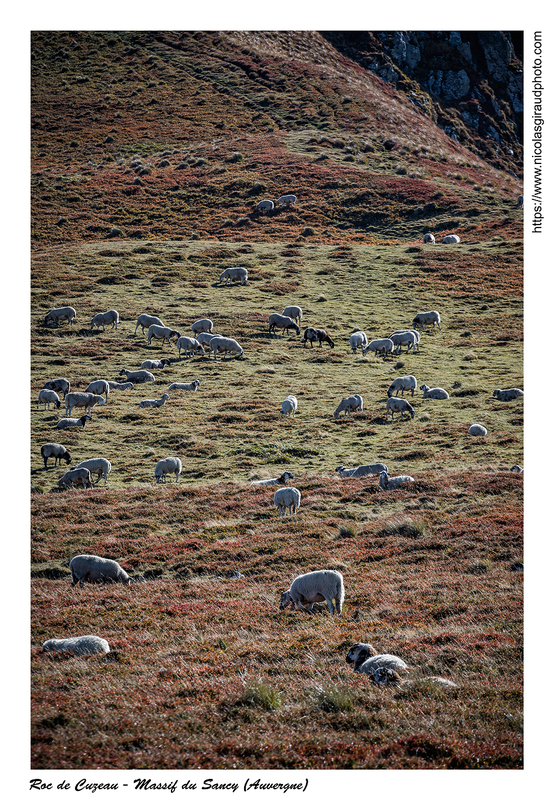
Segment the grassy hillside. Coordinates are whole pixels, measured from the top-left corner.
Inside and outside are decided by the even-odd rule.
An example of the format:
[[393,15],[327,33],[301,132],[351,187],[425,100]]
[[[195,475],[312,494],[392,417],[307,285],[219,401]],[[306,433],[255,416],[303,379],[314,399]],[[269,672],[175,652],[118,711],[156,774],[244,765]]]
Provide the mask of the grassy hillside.
[[[495,387],[522,386],[522,230],[516,177],[490,167],[444,135],[406,99],[338,53],[317,34],[42,32],[33,36],[31,346],[31,421],[32,767],[36,769],[303,768],[522,768],[522,571],[523,477],[508,470],[523,459],[523,403],[501,403],[491,396]],[[64,410],[36,408],[38,392],[48,378],[67,377],[75,390],[164,355],[172,361],[151,383],[111,395],[83,431],[56,431]],[[178,358],[174,347],[150,345],[134,325],[140,312],[154,313],[186,336],[194,320],[208,316],[217,332],[236,338],[244,348],[244,359]],[[323,567],[342,571],[347,595],[342,618],[278,610],[279,596],[298,573]],[[347,338],[359,327],[374,339],[411,324],[415,312],[432,308],[441,312],[442,330],[424,330],[418,352],[385,359],[351,353]],[[39,447],[50,440],[64,443],[76,462],[100,454],[113,462],[108,481],[88,491],[57,492],[64,467],[44,469]],[[410,665],[410,684],[379,690],[344,662],[349,647],[359,640],[399,655]],[[88,585],[71,591],[68,563],[80,551],[117,559],[135,579],[130,587]],[[386,390],[394,377],[405,374],[449,391],[449,401],[429,401],[416,390],[414,419],[385,421]],[[301,336],[268,336],[268,315],[294,302],[303,308],[302,326],[324,327],[336,345],[304,349]],[[377,479],[339,480],[334,469],[378,460],[416,480],[406,491],[378,492]],[[45,639],[88,633],[108,638],[112,653],[78,658],[39,652]],[[303,498],[296,518],[278,518],[271,487],[250,487],[249,480],[278,475],[288,468]],[[172,382],[200,379],[199,392],[173,392],[163,409],[138,409],[140,399],[160,396]],[[182,458],[180,483],[154,484],[154,464],[168,454]],[[298,205],[261,218],[252,211],[258,199],[296,192]],[[48,329],[41,324],[48,309],[68,304],[77,308],[75,325]],[[341,397],[362,393],[365,409],[346,419],[332,417]],[[121,315],[119,330],[90,330],[92,315],[114,307]],[[226,266],[247,267],[248,286],[222,286],[217,279]],[[458,246],[422,245],[426,231],[460,233]],[[282,418],[279,404],[291,392],[299,399],[296,418]],[[466,432],[472,421],[486,424],[488,436],[476,440]],[[458,687],[446,689],[428,681],[433,674],[450,678]]]

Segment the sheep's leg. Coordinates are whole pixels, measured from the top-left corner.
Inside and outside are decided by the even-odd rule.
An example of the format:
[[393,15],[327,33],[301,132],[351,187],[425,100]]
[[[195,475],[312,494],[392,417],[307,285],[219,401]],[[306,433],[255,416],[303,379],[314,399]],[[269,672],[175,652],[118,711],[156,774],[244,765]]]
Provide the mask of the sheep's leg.
[[325,598],[327,605],[331,614],[334,615],[335,613],[335,609],[332,600],[329,598]]

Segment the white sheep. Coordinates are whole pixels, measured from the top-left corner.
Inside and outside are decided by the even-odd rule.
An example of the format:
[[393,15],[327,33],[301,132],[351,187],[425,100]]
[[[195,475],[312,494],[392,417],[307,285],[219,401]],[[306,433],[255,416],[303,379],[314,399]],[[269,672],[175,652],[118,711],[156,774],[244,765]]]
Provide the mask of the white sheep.
[[394,331],[387,337],[392,339],[395,335],[409,333],[415,336],[414,350],[419,350],[419,345],[421,337],[420,332],[414,329],[399,329]]
[[371,475],[375,475],[379,474],[383,471],[388,472],[388,467],[380,461],[373,464],[362,465],[352,468],[346,468],[342,465],[336,468],[339,478],[362,478]]
[[105,483],[107,485],[107,476],[111,469],[111,462],[107,459],[103,457],[98,457],[85,460],[76,465],[73,469],[85,468],[89,470],[91,474],[91,476],[96,474],[97,478],[96,483],[98,484],[101,478],[104,477]]
[[177,483],[182,470],[182,461],[177,457],[168,457],[158,461],[155,467],[155,474],[156,483],[160,482],[165,483],[167,474],[176,474],[176,481]]
[[142,362],[139,369],[144,369],[148,370],[153,369],[162,369],[166,366],[171,366],[171,361],[165,357],[161,359],[148,359]]
[[44,384],[43,388],[51,390],[58,392],[63,392],[63,398],[65,399],[66,395],[70,390],[70,383],[67,379],[61,378],[50,380]]
[[425,324],[432,324],[433,328],[436,324],[441,331],[441,320],[439,312],[435,310],[424,312],[418,312],[415,316],[412,322],[412,326],[415,330],[419,324],[424,331]]
[[105,325],[112,323],[112,330],[114,327],[117,329],[119,322],[119,314],[116,310],[112,309],[105,312],[96,314],[92,319],[91,324],[91,331],[94,326],[100,327],[101,324],[104,331],[105,329]]
[[298,336],[300,333],[300,327],[291,317],[276,313],[272,313],[269,317],[269,334],[276,333],[276,328],[282,329],[282,336],[286,331],[293,329]]
[[423,399],[449,399],[449,394],[445,389],[438,387],[434,388],[430,388],[425,384],[421,384],[420,388],[423,392]]
[[368,341],[365,332],[361,331],[356,331],[350,335],[349,339],[349,343],[351,347],[354,354],[356,353],[358,347],[362,348],[368,345]]
[[58,486],[61,490],[66,487],[72,487],[75,485],[81,484],[85,490],[87,487],[93,488],[92,476],[89,470],[83,467],[84,468],[74,468],[65,473],[58,481]]
[[168,387],[168,391],[178,390],[193,391],[197,391],[199,386],[200,381],[196,378],[194,381],[186,383],[173,383]]
[[220,334],[208,333],[199,333],[196,338],[197,342],[199,342],[202,346],[202,350],[204,350],[204,345],[206,345],[209,353],[209,344],[212,338],[216,337],[221,335]]
[[414,418],[415,411],[408,401],[402,398],[396,397],[388,397],[386,404],[386,422],[388,419],[389,412],[391,415],[391,419],[394,420],[394,413],[400,412],[402,420],[405,411],[410,414],[411,418]]
[[413,477],[406,475],[400,475],[392,477],[389,477],[388,472],[384,471],[380,472],[379,485],[379,490],[383,491],[394,490],[403,486],[404,484],[414,482]]
[[414,392],[417,387],[417,381],[414,375],[408,375],[404,376],[400,376],[393,380],[387,391],[388,397],[392,397],[395,392],[397,396],[400,391],[403,395],[405,390],[411,390],[412,397],[414,396]]
[[235,339],[221,336],[214,336],[209,343],[210,351],[214,353],[214,358],[216,361],[218,352],[223,352],[223,360],[225,360],[227,353],[235,353],[237,354],[236,358],[241,358],[243,355],[243,349]]
[[278,508],[280,516],[286,515],[287,508],[291,516],[296,513],[301,501],[301,494],[298,488],[286,486],[276,491],[274,495],[273,503]]
[[85,390],[85,392],[100,395],[106,395],[106,401],[109,394],[110,389],[109,382],[103,379],[99,379],[90,383]]
[[454,234],[452,234],[444,237],[442,241],[445,244],[449,244],[460,243],[460,240],[461,241],[459,236]]
[[434,235],[430,233],[426,233],[423,237],[423,243],[430,243],[435,244],[435,239]]
[[260,213],[268,213],[273,210],[274,206],[273,201],[269,200],[260,200],[256,206],[256,210]]
[[47,652],[70,651],[76,656],[97,654],[110,652],[110,648],[106,639],[93,635],[85,635],[83,636],[73,637],[62,639],[50,639],[44,642],[42,646],[42,651]]
[[140,325],[141,331],[144,336],[144,330],[148,330],[151,325],[155,324],[165,328],[164,324],[159,317],[146,314],[141,314],[138,318],[136,325],[135,332],[135,336]]
[[258,485],[262,486],[271,485],[278,485],[287,486],[287,480],[291,480],[295,477],[291,472],[285,471],[280,476],[276,478],[266,479],[251,481],[251,485]]
[[37,401],[37,406],[44,402],[44,410],[50,409],[50,403],[54,404],[55,408],[59,408],[61,404],[60,398],[56,392],[51,390],[46,389],[42,389],[39,393]]
[[118,390],[123,391],[127,389],[134,389],[134,384],[131,382],[122,382],[124,383],[113,381],[108,381],[108,383],[110,390]]
[[318,570],[301,574],[292,581],[290,588],[281,595],[279,607],[282,611],[289,606],[295,607],[300,611],[304,610],[304,605],[309,613],[313,613],[313,607],[314,603],[326,602],[331,614],[341,615],[344,598],[344,583],[342,574],[335,570]]
[[403,344],[407,345],[406,353],[410,351],[410,346],[414,352],[418,345],[418,332],[413,330],[409,331],[407,330],[393,333],[388,338],[395,344],[395,353],[401,353],[401,348]]
[[520,389],[516,388],[512,388],[508,389],[495,389],[492,396],[501,401],[511,401],[518,398],[523,396],[524,392]]
[[354,672],[371,674],[377,669],[382,668],[386,668],[398,671],[408,671],[408,666],[400,657],[390,654],[378,654],[377,650],[371,645],[366,643],[357,643],[351,647],[346,657],[346,662],[353,664]]
[[125,375],[127,382],[138,383],[149,382],[153,382],[156,380],[154,375],[146,369],[140,370],[131,371],[124,368],[120,372],[118,376]]
[[334,343],[330,337],[324,329],[317,329],[310,327],[305,329],[303,338],[304,346],[305,347],[308,340],[313,348],[313,341],[319,341],[320,348],[324,342],[328,343],[332,349],[335,347]]
[[129,586],[131,579],[125,570],[121,567],[117,561],[89,554],[81,554],[73,557],[70,562],[69,566],[71,571],[72,587],[75,587],[78,582],[82,589],[85,582],[93,583],[120,582]]
[[169,398],[169,394],[166,392],[158,399],[145,399],[139,402],[139,408],[159,408],[165,405],[165,404]]
[[474,423],[469,427],[468,432],[473,436],[485,436],[488,432],[486,427],[478,423]]
[[67,464],[71,463],[71,455],[64,445],[56,443],[47,443],[41,446],[41,456],[44,460],[45,469],[47,469],[48,458],[54,457],[54,465],[61,464],[61,460],[64,459]]
[[92,418],[92,406],[97,405],[101,406],[105,405],[105,399],[100,395],[89,392],[71,392],[66,395],[65,402],[66,416],[70,417],[74,408],[84,408],[85,414],[89,414]]
[[162,348],[164,342],[167,341],[170,346],[172,345],[171,338],[175,336],[177,340],[181,336],[180,332],[164,326],[153,324],[148,328],[147,341],[147,345],[151,344],[152,339],[162,339]]
[[363,348],[362,353],[365,356],[367,352],[374,351],[376,358],[379,352],[383,351],[383,357],[386,358],[387,353],[392,353],[394,346],[394,342],[389,338],[384,338],[380,339],[371,340],[367,346]]
[[194,353],[203,353],[204,351],[202,343],[195,338],[186,336],[181,336],[177,339],[176,345],[180,361],[181,357],[181,350],[183,350],[187,359],[189,356],[194,356]]
[[78,418],[69,418],[65,417],[59,420],[56,426],[56,428],[60,430],[63,429],[77,427],[85,427],[86,422],[91,420],[92,418],[90,415],[86,414]]
[[302,319],[303,314],[302,310],[299,306],[291,305],[284,308],[282,313],[283,315],[291,318],[299,324]]
[[362,396],[358,394],[355,394],[342,399],[333,414],[334,418],[338,419],[341,412],[344,411],[344,416],[358,410],[363,412],[363,400]]
[[241,285],[247,285],[248,281],[248,272],[246,268],[242,267],[228,267],[220,274],[219,281],[221,284],[224,280],[225,284],[232,284],[234,280],[240,280]]
[[54,322],[56,327],[58,327],[60,321],[64,319],[68,320],[69,325],[72,325],[74,320],[76,317],[76,312],[74,308],[67,306],[69,307],[64,307],[52,309],[46,314],[44,321],[44,326],[48,326],[48,322]]
[[204,318],[194,322],[191,327],[192,330],[195,335],[202,332],[211,333],[213,330],[213,323],[209,318]]
[[514,473],[523,474],[524,470],[521,466],[517,465],[513,465],[510,469],[510,471]]
[[292,194],[288,194],[282,196],[275,201],[275,206],[286,205],[288,206],[296,204],[297,197]]
[[280,413],[286,415],[291,415],[294,417],[298,405],[296,396],[290,395],[282,402]]

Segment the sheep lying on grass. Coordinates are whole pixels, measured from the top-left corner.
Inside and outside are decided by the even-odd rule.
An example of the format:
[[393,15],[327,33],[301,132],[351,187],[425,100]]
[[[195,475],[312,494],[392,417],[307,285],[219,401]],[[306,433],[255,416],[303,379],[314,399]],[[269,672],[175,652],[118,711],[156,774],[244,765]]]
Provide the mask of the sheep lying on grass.
[[200,382],[197,378],[194,381],[186,383],[173,383],[168,387],[168,391],[178,390],[193,391],[197,391]]
[[394,420],[394,413],[400,412],[402,420],[405,411],[410,414],[411,418],[413,419],[415,414],[415,410],[407,400],[397,397],[388,397],[386,404],[386,421],[390,412],[392,420]]
[[91,476],[96,474],[97,478],[96,483],[98,484],[101,478],[104,477],[105,483],[107,485],[107,476],[111,469],[111,462],[107,459],[103,457],[97,457],[80,462],[79,464],[75,465],[74,469],[85,468],[89,470],[91,474]]
[[344,411],[344,416],[358,410],[363,412],[363,399],[361,395],[355,394],[341,400],[334,412],[333,415],[335,419],[339,418],[341,412]]
[[352,664],[355,672],[361,673],[372,674],[376,669],[385,668],[397,671],[408,671],[408,666],[402,659],[397,656],[386,653],[384,654],[378,654],[376,649],[371,644],[363,643],[357,643],[351,647],[346,657],[346,662]]
[[64,639],[50,639],[43,643],[42,648],[43,652],[71,651],[76,656],[104,653],[110,652],[110,648],[107,640],[97,636],[91,635],[85,635],[78,637],[72,637]]
[[276,491],[274,497],[273,503],[278,508],[280,516],[286,515],[287,508],[291,516],[296,513],[301,501],[301,494],[298,488],[286,486]]
[[280,485],[284,486],[287,484],[287,480],[292,480],[294,476],[291,472],[285,471],[282,475],[276,478],[267,479],[259,480],[252,481],[250,485],[258,485],[262,486],[269,485]]
[[318,570],[303,574],[294,579],[289,589],[282,594],[280,600],[281,611],[289,606],[295,607],[300,611],[304,610],[305,605],[308,612],[312,613],[314,603],[326,602],[331,614],[341,615],[344,598],[344,585],[342,573],[334,570]]
[[165,357],[161,359],[148,359],[142,362],[139,369],[151,370],[149,369],[162,369],[166,366],[171,366],[171,361]]
[[473,436],[483,436],[487,435],[487,428],[481,424],[475,423],[469,427],[468,432]]
[[86,422],[91,420],[92,418],[90,415],[86,414],[78,418],[68,418],[66,417],[59,420],[56,426],[56,428],[60,430],[62,429],[80,427],[85,427]]
[[382,491],[394,490],[402,487],[408,483],[414,482],[413,477],[405,475],[400,475],[393,477],[389,477],[387,470],[380,473],[379,484],[379,490]]
[[153,382],[156,380],[154,375],[146,369],[132,371],[124,368],[120,372],[118,376],[125,375],[127,382],[138,383],[149,382]]
[[422,384],[420,387],[423,392],[423,399],[449,399],[449,395],[447,391],[442,388],[438,387],[434,388],[429,388],[426,384]]
[[64,445],[56,443],[47,443],[41,446],[41,456],[44,460],[45,469],[49,468],[47,464],[49,458],[54,457],[54,465],[61,464],[61,460],[64,459],[67,464],[71,463],[71,455]]
[[165,483],[168,474],[176,474],[176,481],[177,483],[182,470],[182,465],[181,460],[177,457],[168,457],[159,461],[158,461],[155,467],[155,475],[156,483],[160,482]]
[[127,389],[134,389],[134,384],[131,382],[126,382],[122,383],[113,381],[108,381],[108,383],[110,390],[119,390],[123,391]]
[[442,241],[444,244],[448,244],[459,243],[461,241],[459,236],[454,234],[452,234],[444,237]]
[[492,396],[501,401],[511,401],[518,398],[523,396],[524,394],[523,390],[516,388],[512,388],[508,389],[495,389]]
[[158,399],[146,399],[142,400],[139,404],[139,408],[159,408],[165,405],[165,404],[169,398],[169,394],[166,392]]
[[426,233],[423,237],[423,243],[430,243],[435,244],[435,239],[434,235],[430,233]]
[[297,400],[295,396],[289,395],[282,403],[280,413],[286,415],[292,415],[294,418],[298,405]]
[[131,579],[124,569],[119,565],[117,561],[89,554],[81,554],[72,558],[69,565],[71,572],[72,588],[78,583],[82,589],[85,582],[93,583],[120,582],[129,586]]
[[362,465],[352,468],[346,468],[342,465],[336,468],[339,478],[362,478],[371,475],[377,475],[384,471],[388,473],[388,467],[380,461],[373,464]]
[[51,390],[46,389],[42,389],[39,393],[37,401],[37,406],[42,403],[44,404],[44,410],[50,409],[50,404],[53,403],[55,408],[60,408],[61,404],[60,398],[56,392]]
[[80,484],[81,484],[84,489],[93,487],[92,477],[90,471],[86,468],[82,467],[78,468],[76,467],[65,473],[58,481],[58,486],[60,489],[71,488]]

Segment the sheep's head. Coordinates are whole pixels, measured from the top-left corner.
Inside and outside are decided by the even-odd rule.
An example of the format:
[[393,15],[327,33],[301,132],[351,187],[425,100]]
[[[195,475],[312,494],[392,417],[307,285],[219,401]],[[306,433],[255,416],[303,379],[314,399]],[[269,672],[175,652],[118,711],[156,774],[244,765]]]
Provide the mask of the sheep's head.
[[371,645],[367,643],[357,643],[351,647],[346,657],[346,661],[349,663],[355,663],[355,670],[365,661],[370,657],[377,654],[376,649]]
[[380,686],[393,685],[398,685],[400,682],[400,676],[395,670],[385,667],[379,667],[372,673],[370,673],[369,677],[371,681]]
[[286,608],[289,604],[293,605],[293,602],[290,595],[290,592],[287,590],[281,595],[279,608],[282,610]]

